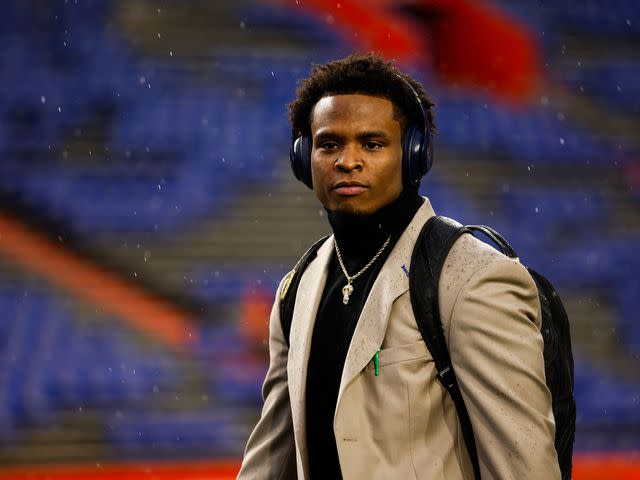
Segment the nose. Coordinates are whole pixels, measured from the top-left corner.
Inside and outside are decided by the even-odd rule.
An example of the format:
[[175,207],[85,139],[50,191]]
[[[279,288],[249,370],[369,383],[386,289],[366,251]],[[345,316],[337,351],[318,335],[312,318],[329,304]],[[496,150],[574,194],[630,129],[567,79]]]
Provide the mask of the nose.
[[352,145],[346,145],[342,150],[339,157],[336,160],[336,168],[343,172],[349,172],[355,170],[362,170],[362,161],[359,150],[358,148]]

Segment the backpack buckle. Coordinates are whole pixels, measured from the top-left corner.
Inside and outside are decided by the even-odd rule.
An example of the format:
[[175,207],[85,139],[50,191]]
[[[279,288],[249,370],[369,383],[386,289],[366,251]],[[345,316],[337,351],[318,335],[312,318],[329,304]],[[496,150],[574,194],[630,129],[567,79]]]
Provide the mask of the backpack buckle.
[[454,372],[451,367],[451,365],[448,365],[438,372],[437,376],[442,385],[448,390],[454,387],[456,382],[456,378]]

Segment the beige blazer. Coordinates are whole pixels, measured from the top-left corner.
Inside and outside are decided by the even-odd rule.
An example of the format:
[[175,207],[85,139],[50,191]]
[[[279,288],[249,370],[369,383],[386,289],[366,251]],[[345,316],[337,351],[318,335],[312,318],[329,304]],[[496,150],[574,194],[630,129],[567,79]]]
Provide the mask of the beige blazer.
[[[523,266],[470,235],[463,235],[454,245],[445,262],[438,287],[441,315],[455,371],[474,429],[482,479],[560,479],[560,474],[554,446],[555,429],[550,396],[545,380],[540,329],[540,308],[536,287]],[[392,250],[373,286],[361,314],[346,357],[333,424],[342,474],[345,480],[368,479],[472,480],[473,471],[451,398],[437,380],[434,362],[417,328],[410,301],[408,278],[401,267],[409,267],[412,251],[422,226],[435,212],[426,200]],[[288,350],[280,322],[278,305],[281,283],[272,312],[270,328],[270,365],[263,387],[264,405],[261,417],[248,442],[238,479],[309,479],[306,424],[305,393],[308,360],[315,318],[327,275],[327,266],[334,249],[332,237],[320,249],[317,257],[308,267],[300,281],[291,328],[291,346]],[[380,373],[375,377],[372,359],[378,348]]]

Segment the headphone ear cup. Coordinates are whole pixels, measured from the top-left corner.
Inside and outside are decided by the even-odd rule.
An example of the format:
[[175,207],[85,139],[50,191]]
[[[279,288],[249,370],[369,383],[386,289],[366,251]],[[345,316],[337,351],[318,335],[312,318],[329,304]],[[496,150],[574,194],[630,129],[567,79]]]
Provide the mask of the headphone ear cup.
[[290,149],[290,164],[295,177],[311,189],[313,188],[312,182],[311,161],[311,142],[309,137],[304,135],[299,135],[292,143]]
[[429,146],[430,141],[427,129],[427,137],[423,139],[423,128],[420,128],[415,125],[408,125],[405,129],[402,140],[403,158],[402,168],[403,170],[403,184],[409,186],[418,184],[423,176],[430,170],[432,163]]

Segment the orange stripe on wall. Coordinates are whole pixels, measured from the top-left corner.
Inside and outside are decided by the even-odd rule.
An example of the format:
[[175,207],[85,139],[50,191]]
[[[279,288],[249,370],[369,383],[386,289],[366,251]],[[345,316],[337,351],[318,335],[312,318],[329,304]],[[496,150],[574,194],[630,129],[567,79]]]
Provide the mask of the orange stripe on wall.
[[[20,467],[0,469],[0,480],[167,480],[232,480],[236,477],[240,463],[239,459],[232,461],[201,461],[168,463],[164,462],[140,462],[124,464],[108,464]],[[640,480],[640,452],[611,454],[577,454],[574,458],[573,480]]]
[[135,462],[123,464],[64,465],[25,467],[20,467],[0,469],[0,480],[151,480],[231,480],[235,478],[239,469],[239,461],[194,461],[192,462]]
[[583,453],[574,455],[574,459],[573,480],[640,480],[640,452],[618,452],[616,453]]
[[117,316],[142,331],[174,347],[179,347],[195,340],[195,334],[190,317],[168,303],[160,301],[135,286],[124,281],[115,275],[88,262],[61,246],[53,243],[40,235],[27,229],[20,223],[0,212],[0,254],[66,289],[79,297],[101,306],[103,310]]

